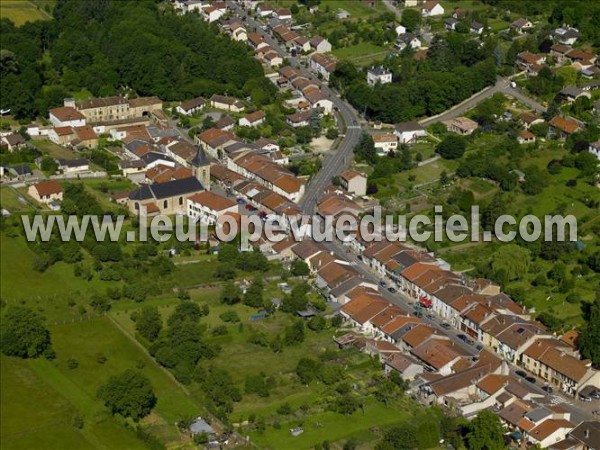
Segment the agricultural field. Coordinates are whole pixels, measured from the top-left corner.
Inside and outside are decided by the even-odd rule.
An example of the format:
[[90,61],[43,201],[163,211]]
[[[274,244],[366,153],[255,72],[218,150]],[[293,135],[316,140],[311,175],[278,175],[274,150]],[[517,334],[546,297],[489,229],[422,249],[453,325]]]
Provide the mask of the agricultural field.
[[[13,21],[18,26],[27,22],[31,22],[39,20],[48,20],[52,18],[49,12],[50,4],[49,2],[36,2],[24,0],[0,0],[0,18],[7,18]],[[48,11],[46,10],[46,6],[48,6]]]

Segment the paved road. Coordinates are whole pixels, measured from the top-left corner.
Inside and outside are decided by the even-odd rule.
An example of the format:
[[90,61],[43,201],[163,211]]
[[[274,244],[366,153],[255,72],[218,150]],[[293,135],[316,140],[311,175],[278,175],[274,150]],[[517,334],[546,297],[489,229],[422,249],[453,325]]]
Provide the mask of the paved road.
[[499,77],[495,85],[487,88],[475,94],[470,98],[440,114],[419,121],[420,124],[425,127],[441,121],[453,119],[463,115],[483,101],[491,97],[496,93],[501,93],[506,96],[510,96],[518,100],[539,113],[546,111],[545,107],[536,101],[523,94],[520,90],[511,87],[509,80]]
[[393,0],[383,0],[383,2],[387,9],[395,14],[396,17],[399,21],[402,17],[402,10],[396,7]]
[[362,134],[359,115],[355,109],[341,98],[338,94],[327,85],[316,78],[308,69],[301,65],[297,57],[291,57],[275,38],[262,28],[263,24],[246,14],[238,3],[228,1],[228,7],[234,11],[241,17],[245,17],[245,21],[248,31],[255,29],[278,54],[290,61],[290,65],[301,71],[303,75],[318,83],[323,93],[327,95],[333,103],[340,133],[344,134],[339,142],[337,150],[324,158],[321,170],[311,180],[301,201],[302,210],[306,214],[312,214],[316,206],[316,202],[326,186],[330,183],[332,178],[340,174],[352,162],[352,150],[357,145]]

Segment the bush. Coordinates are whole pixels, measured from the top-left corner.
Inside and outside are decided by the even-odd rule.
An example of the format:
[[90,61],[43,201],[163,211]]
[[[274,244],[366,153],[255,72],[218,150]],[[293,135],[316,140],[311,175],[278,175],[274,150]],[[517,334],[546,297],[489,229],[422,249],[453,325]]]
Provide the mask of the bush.
[[236,311],[230,310],[224,312],[219,316],[222,321],[224,322],[231,323],[235,323],[240,322],[240,320],[239,316]]
[[464,153],[466,149],[466,144],[464,138],[460,136],[453,134],[449,134],[438,144],[436,148],[436,152],[446,159],[457,159],[461,158]]

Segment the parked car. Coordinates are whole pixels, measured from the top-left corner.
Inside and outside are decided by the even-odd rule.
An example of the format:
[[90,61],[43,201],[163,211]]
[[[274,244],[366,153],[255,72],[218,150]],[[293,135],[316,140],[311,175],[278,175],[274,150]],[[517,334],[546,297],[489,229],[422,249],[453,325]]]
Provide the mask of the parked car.
[[446,330],[451,328],[450,324],[446,322],[445,322],[441,324],[441,327],[445,329],[446,329]]
[[535,384],[537,380],[534,377],[530,376],[526,376],[525,379],[527,381],[530,383]]
[[514,373],[520,377],[524,377],[523,378],[527,377],[527,373],[526,372],[521,370],[518,370]]
[[553,388],[547,385],[545,385],[540,388],[545,392],[549,394],[552,394],[553,392]]
[[462,341],[466,341],[467,337],[467,336],[463,334],[459,334],[458,336],[457,334],[457,338]]
[[388,286],[387,285],[385,281],[381,280],[380,282],[379,280],[379,286],[384,287]]
[[387,291],[388,290],[391,294],[392,292],[392,294],[397,292],[395,288],[391,287],[388,287]]
[[479,352],[480,351],[484,348],[483,345],[479,344],[476,346],[476,348]]
[[432,314],[430,313],[425,316],[429,319],[432,320],[436,317]]

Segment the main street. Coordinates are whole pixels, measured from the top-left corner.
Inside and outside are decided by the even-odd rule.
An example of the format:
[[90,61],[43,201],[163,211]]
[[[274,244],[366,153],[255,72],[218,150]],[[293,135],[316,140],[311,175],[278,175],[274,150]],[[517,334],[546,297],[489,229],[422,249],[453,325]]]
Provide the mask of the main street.
[[[279,54],[290,61],[290,65],[298,69],[304,76],[317,82],[324,93],[328,95],[334,105],[337,122],[340,130],[345,132],[339,141],[337,150],[325,157],[321,169],[308,184],[302,203],[302,209],[305,214],[313,214],[318,198],[334,176],[339,175],[351,162],[353,149],[358,143],[362,133],[361,120],[358,112],[325,83],[318,79],[295,57],[291,57],[283,47],[263,28],[263,24],[246,14],[238,4],[229,0],[228,5],[245,21],[248,31],[255,30]],[[523,94],[517,89],[512,87],[510,80],[499,77],[495,85],[487,88],[437,116],[425,119],[419,122],[424,126],[461,116],[481,102],[499,92],[507,96],[511,96],[539,113],[547,110],[544,106]],[[572,414],[572,420],[577,423],[580,421],[594,419],[590,412],[575,404],[578,400],[559,395],[550,395],[544,392],[541,387],[523,380],[530,388],[545,398],[539,403],[549,405],[559,403]],[[375,284],[379,284],[381,278],[376,274],[356,255],[346,249],[339,241],[325,243],[326,248],[337,255],[340,259],[348,261],[359,273],[361,277]],[[468,355],[476,356],[480,351],[473,345],[466,344],[458,338],[459,331],[453,329],[445,330],[435,316],[429,317],[425,316],[420,318],[427,324],[447,336],[459,347],[465,350]],[[384,288],[379,288],[381,295],[392,303],[408,311],[412,311],[416,302],[401,292],[391,292]],[[511,372],[515,372],[517,368],[511,365]]]
[[249,32],[253,30],[260,34],[267,43],[283,58],[287,59],[292,67],[296,68],[306,77],[318,83],[321,90],[333,103],[339,130],[342,135],[337,142],[337,149],[323,159],[321,169],[310,181],[301,202],[303,213],[310,214],[314,212],[317,201],[326,186],[350,164],[352,159],[352,150],[358,143],[362,134],[359,115],[353,107],[341,98],[342,97],[302,65],[297,57],[291,56],[270,33],[263,29],[263,24],[247,14],[238,3],[229,0],[228,7],[236,12],[244,21]]

